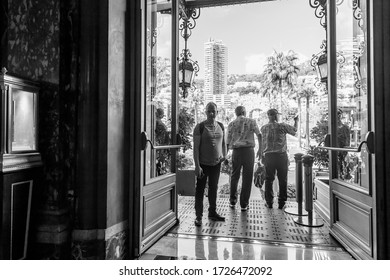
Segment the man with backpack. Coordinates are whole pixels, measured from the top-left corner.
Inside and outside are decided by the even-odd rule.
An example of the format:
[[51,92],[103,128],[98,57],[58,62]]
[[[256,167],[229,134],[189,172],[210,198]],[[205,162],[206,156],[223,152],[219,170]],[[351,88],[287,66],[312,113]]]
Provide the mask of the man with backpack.
[[195,226],[202,226],[204,189],[208,178],[208,197],[209,203],[208,214],[208,218],[214,221],[225,221],[225,218],[219,215],[216,211],[216,204],[219,176],[220,176],[221,164],[225,159],[226,155],[226,145],[225,141],[224,128],[222,123],[216,121],[217,112],[217,105],[211,102],[206,105],[206,120],[196,125],[193,135],[193,154],[195,165],[196,186],[195,197],[195,209],[196,215]]

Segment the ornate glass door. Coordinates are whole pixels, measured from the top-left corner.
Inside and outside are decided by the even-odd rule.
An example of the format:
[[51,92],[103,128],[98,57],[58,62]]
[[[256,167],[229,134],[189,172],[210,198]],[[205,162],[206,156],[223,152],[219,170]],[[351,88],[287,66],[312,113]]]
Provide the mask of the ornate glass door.
[[163,0],[144,0],[142,8],[142,47],[141,78],[142,82],[141,89],[140,112],[141,128],[141,154],[139,202],[139,229],[135,247],[139,249],[138,254],[142,253],[164,234],[171,227],[177,222],[176,173],[176,156],[179,146],[176,142],[177,128],[177,102],[176,98],[177,86],[177,49],[176,45],[177,39],[177,1]]
[[370,25],[369,8],[371,1],[365,0],[340,0],[338,1],[328,1],[329,23],[328,37],[331,43],[330,50],[336,50],[330,54],[330,67],[331,71],[329,87],[331,110],[332,115],[330,133],[327,143],[328,147],[331,152],[331,178],[330,182],[331,232],[356,258],[368,259],[375,258],[375,238],[376,234],[375,209],[375,185],[373,177],[376,168],[372,165],[374,153],[374,132],[373,111],[371,106],[374,92],[371,87],[370,80],[373,74],[370,70]]

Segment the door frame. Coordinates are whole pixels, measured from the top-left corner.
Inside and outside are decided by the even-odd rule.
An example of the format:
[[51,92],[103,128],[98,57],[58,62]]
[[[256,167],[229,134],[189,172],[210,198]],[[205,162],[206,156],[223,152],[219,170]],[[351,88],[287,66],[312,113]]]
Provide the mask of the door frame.
[[[372,87],[375,92],[372,106],[377,105],[374,111],[375,118],[374,125],[376,131],[375,144],[376,151],[381,153],[376,153],[372,163],[376,166],[374,177],[375,185],[376,212],[375,219],[377,225],[376,240],[374,244],[376,259],[390,259],[390,192],[386,190],[386,186],[390,185],[390,175],[388,171],[390,167],[390,123],[390,111],[384,108],[390,108],[390,95],[385,93],[390,91],[390,64],[383,61],[390,61],[390,36],[385,34],[390,34],[390,19],[388,15],[390,11],[390,1],[384,0],[370,1],[371,5],[370,16],[372,21],[370,42],[374,55],[371,61],[371,68],[374,74],[372,78]],[[140,71],[136,71],[141,62],[140,54],[141,50],[140,28],[141,24],[141,0],[128,0],[127,5],[126,68],[129,79],[126,79],[126,87],[129,94],[129,107],[130,159],[129,225],[129,257],[133,258],[139,255],[136,249],[134,237],[135,224],[139,223],[140,217],[138,209],[140,201],[138,198],[140,190],[140,177],[135,175],[140,174],[140,154],[141,140],[138,136],[141,131],[139,116],[141,84]],[[330,55],[335,53],[335,45],[328,34],[328,55],[329,75],[328,85],[329,91],[336,90],[330,81],[332,73],[335,72],[335,58]],[[327,10],[328,33],[335,32],[334,27],[333,20],[329,10]],[[330,113],[329,122],[335,122],[334,113]],[[337,108],[330,100],[329,107]]]
[[376,258],[386,260],[390,259],[390,192],[386,190],[390,183],[390,145],[390,111],[385,109],[390,107],[390,73],[390,16],[390,1],[386,0],[373,0],[371,6],[372,8],[370,14],[372,21],[372,33],[371,48],[374,55],[372,59],[372,67],[374,75],[372,82],[372,90],[375,92],[373,106],[375,106],[375,128],[376,132],[375,143],[376,152],[374,163],[376,167],[374,176],[376,187],[376,205],[377,211],[376,215],[377,229]]
[[135,238],[135,233],[140,222],[140,216],[139,212],[140,202],[139,198],[140,194],[140,166],[141,156],[139,152],[141,148],[141,138],[136,136],[139,135],[141,130],[140,111],[141,85],[141,72],[139,68],[142,60],[140,54],[142,49],[141,40],[141,6],[143,1],[139,0],[127,0],[126,19],[126,31],[125,46],[126,72],[129,78],[125,80],[126,91],[128,94],[126,99],[128,103],[128,115],[129,125],[128,125],[130,137],[129,138],[129,187],[128,208],[129,218],[128,242],[129,258],[132,259],[136,258],[140,255],[138,242]]

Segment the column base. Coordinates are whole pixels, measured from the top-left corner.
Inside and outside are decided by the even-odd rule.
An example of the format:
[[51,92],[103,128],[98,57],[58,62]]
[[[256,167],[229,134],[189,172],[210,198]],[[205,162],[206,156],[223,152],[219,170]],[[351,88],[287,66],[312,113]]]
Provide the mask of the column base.
[[32,250],[30,250],[29,259],[70,259],[71,254],[70,228],[70,223],[69,210],[64,208],[63,209],[53,210],[40,210],[38,213],[35,224],[34,234],[34,238],[32,246]]

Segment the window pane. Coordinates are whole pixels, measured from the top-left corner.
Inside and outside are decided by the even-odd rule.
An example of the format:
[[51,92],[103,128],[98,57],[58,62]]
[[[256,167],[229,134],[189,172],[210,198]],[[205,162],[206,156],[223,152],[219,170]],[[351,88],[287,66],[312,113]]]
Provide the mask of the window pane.
[[28,151],[35,150],[36,148],[35,130],[36,126],[35,121],[35,104],[36,100],[35,93],[23,91],[18,89],[13,88],[12,91],[12,113],[13,115],[11,127],[12,131],[11,133],[12,135],[11,148],[12,152],[24,151]]
[[[146,48],[146,110],[146,114],[145,118],[146,122],[146,131],[154,146],[171,145],[171,139],[170,134],[171,128],[172,110],[171,89],[171,43],[172,39],[171,28],[171,1],[165,0],[148,0],[147,5],[147,23],[145,36],[147,41]],[[153,150],[148,144],[146,163],[147,178],[153,178],[171,172],[171,155],[169,150]]]
[[[339,1],[336,18],[337,22],[337,59],[338,65],[337,80],[338,129],[337,137],[337,147],[353,147],[357,148],[364,139],[368,130],[368,104],[367,79],[368,65],[367,60],[368,56],[367,51],[367,22],[366,18],[367,12],[366,5],[366,1],[352,0]],[[368,188],[368,155],[364,145],[361,153],[341,152],[338,153],[338,178],[352,184],[360,186],[364,188]]]

